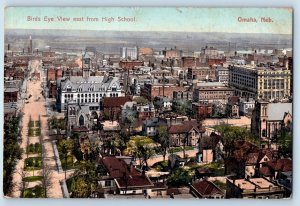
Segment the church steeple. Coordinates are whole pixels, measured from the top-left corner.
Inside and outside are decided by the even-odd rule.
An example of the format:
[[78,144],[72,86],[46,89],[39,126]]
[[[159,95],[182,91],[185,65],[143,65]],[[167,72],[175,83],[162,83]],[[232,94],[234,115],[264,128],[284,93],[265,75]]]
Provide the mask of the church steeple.
[[83,78],[89,78],[90,76],[91,63],[91,59],[87,52],[85,52],[84,56],[83,54],[82,62]]

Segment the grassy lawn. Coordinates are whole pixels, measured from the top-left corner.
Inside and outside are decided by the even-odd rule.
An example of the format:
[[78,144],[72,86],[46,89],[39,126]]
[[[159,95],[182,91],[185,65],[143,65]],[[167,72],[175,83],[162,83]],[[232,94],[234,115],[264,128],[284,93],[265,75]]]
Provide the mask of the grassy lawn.
[[30,154],[41,153],[42,151],[42,145],[38,143],[34,143],[36,144],[31,144],[27,146],[26,150],[28,154]]
[[29,121],[28,126],[29,128],[34,127],[34,121],[30,120],[32,121]]
[[168,165],[168,161],[160,161],[162,162],[158,162],[156,163],[152,166],[155,170],[163,172],[167,172],[169,169]]
[[79,163],[72,163],[77,160],[76,159],[73,155],[68,155],[67,158],[67,165],[66,163],[64,155],[60,155],[60,158],[63,170],[64,170],[68,169],[67,170],[76,168],[77,167]]
[[41,134],[41,129],[40,128],[36,128],[35,131],[35,136],[40,136]]
[[29,127],[28,131],[28,135],[29,137],[33,137],[34,135],[34,129],[30,127]]
[[40,121],[35,121],[35,127],[40,127]]
[[[170,154],[179,152],[183,151],[183,148],[181,147],[177,147],[175,148],[171,148],[169,149],[169,153],[172,153]],[[186,151],[191,150],[195,149],[193,148],[195,147],[187,146],[185,148]]]
[[43,179],[43,176],[31,176],[23,178],[23,181],[27,182],[31,182],[40,181]]
[[223,176],[225,175],[224,166],[222,163],[217,162],[213,162],[211,163],[200,165],[194,165],[190,167],[190,170],[195,170],[197,168],[208,168],[213,171],[213,175],[211,176]]
[[43,198],[45,197],[44,193],[44,189],[40,186],[34,186],[36,187],[30,188],[25,189],[24,194],[23,198],[24,197],[25,198]]
[[25,161],[24,170],[26,171],[37,170],[42,169],[42,158],[40,157],[28,157],[30,158],[26,158]]

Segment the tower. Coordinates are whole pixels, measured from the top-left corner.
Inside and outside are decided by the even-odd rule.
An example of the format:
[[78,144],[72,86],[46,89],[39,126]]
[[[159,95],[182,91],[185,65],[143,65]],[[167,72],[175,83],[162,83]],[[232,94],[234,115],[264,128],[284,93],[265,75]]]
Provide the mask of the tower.
[[82,63],[83,77],[84,78],[89,78],[90,76],[90,75],[91,59],[87,52],[83,55]]

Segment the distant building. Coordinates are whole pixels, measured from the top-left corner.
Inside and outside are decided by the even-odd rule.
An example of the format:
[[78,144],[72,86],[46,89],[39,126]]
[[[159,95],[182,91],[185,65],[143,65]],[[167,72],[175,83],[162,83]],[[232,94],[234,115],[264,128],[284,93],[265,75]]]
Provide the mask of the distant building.
[[202,119],[203,118],[208,118],[212,116],[212,104],[210,103],[205,102],[203,103],[193,103],[192,105],[192,109],[195,113],[197,117],[198,118]]
[[214,68],[204,67],[198,67],[196,68],[188,68],[187,77],[188,80],[215,80],[216,78],[216,72]]
[[216,79],[218,82],[222,82],[223,83],[228,84],[229,75],[229,71],[228,68],[224,67],[217,67],[215,71],[216,71]]
[[284,68],[263,67],[235,66],[230,66],[229,69],[229,86],[234,88],[236,95],[243,97],[249,97],[268,100],[275,99],[281,100],[283,98],[289,97],[291,93],[290,83],[291,79],[291,75],[290,71]]
[[120,54],[123,59],[127,59],[134,60],[138,59],[138,48],[136,47],[122,47],[120,53],[122,54]]
[[178,50],[176,47],[174,48],[169,49],[165,48],[166,49],[162,51],[165,58],[175,58],[180,59],[182,56],[183,51],[182,50]]
[[211,103],[216,102],[220,102],[224,104],[226,104],[228,100],[228,97],[233,96],[234,92],[233,90],[227,87],[216,87],[208,86],[204,86],[196,89],[194,89],[193,96],[193,101],[198,102],[206,102]]
[[250,99],[240,98],[239,105],[239,110],[241,115],[245,115],[249,114],[251,115],[255,105],[255,100],[251,98]]

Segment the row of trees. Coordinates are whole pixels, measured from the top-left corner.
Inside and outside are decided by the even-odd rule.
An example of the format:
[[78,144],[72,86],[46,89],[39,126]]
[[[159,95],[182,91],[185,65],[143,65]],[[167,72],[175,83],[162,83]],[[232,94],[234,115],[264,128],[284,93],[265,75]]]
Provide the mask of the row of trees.
[[20,117],[15,117],[10,120],[4,122],[4,154],[3,159],[4,157],[3,172],[3,187],[4,195],[8,194],[12,191],[13,187],[12,178],[18,159],[19,161],[22,157],[22,152],[23,152],[18,143]]

